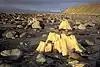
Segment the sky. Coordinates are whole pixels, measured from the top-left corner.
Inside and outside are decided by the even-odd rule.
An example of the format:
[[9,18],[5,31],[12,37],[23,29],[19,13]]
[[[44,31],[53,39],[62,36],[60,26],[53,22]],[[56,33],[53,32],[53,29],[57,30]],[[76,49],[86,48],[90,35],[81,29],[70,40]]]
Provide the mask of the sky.
[[49,11],[54,12],[59,12],[67,8],[73,7],[74,6],[78,6],[82,4],[95,3],[99,3],[100,1],[100,0],[0,0],[0,7],[7,8],[15,8],[27,10],[40,11],[44,11],[45,12]]

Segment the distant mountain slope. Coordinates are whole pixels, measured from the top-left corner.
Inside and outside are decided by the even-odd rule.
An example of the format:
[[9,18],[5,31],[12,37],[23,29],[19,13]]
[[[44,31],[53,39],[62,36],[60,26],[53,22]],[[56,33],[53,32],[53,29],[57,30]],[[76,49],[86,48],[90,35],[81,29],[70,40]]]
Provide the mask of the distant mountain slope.
[[100,15],[100,3],[96,4],[90,4],[82,5],[70,8],[66,9],[63,11],[62,12],[62,13],[71,14],[89,14],[96,15]]

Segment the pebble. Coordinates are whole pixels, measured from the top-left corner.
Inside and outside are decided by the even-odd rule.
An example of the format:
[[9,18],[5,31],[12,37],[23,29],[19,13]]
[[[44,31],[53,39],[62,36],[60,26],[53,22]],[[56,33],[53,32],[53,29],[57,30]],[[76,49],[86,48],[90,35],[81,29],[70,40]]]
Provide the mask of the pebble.
[[38,20],[37,22],[36,22],[32,24],[32,28],[36,28],[40,29],[41,28]]
[[77,29],[84,30],[86,29],[85,25],[81,24],[77,27],[79,28]]
[[38,54],[36,58],[36,61],[42,64],[45,62],[46,62],[46,60],[44,56],[42,55],[44,54]]
[[95,45],[94,42],[87,40],[84,41],[89,45]]
[[21,25],[17,25],[17,28],[23,28],[23,26]]
[[25,37],[27,33],[25,32],[21,34],[20,37],[20,38]]
[[49,58],[46,59],[46,60],[48,64],[53,63],[53,60]]
[[0,67],[13,67],[9,64],[0,64]]
[[78,29],[78,27],[76,26],[72,27],[75,29]]
[[42,37],[47,37],[48,35],[47,34],[43,34]]
[[14,31],[10,31],[6,33],[6,38],[13,38],[15,33]]
[[81,24],[81,22],[76,20],[76,23],[74,24]]

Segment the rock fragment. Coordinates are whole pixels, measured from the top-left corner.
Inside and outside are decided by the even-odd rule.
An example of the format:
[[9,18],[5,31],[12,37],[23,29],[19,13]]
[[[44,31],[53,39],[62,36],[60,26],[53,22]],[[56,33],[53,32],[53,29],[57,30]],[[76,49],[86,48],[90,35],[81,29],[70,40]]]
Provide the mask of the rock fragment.
[[5,57],[9,57],[14,60],[18,59],[21,55],[22,53],[22,51],[18,49],[13,49],[9,50],[5,50],[0,53],[1,55]]
[[45,62],[46,62],[46,60],[43,55],[44,54],[38,54],[36,58],[36,61],[42,64]]
[[14,31],[10,31],[8,32],[7,32],[5,36],[7,37],[5,38],[12,38],[13,39],[16,32]]
[[77,29],[84,30],[86,29],[85,25],[81,24],[77,27],[79,28]]

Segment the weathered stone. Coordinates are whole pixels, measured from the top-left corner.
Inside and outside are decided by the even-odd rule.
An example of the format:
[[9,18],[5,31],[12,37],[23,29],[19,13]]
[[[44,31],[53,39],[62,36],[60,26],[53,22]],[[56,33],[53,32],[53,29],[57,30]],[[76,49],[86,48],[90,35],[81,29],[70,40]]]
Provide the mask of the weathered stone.
[[89,45],[94,45],[94,42],[88,41],[90,40],[85,40],[85,42]]
[[94,27],[96,25],[92,23],[88,23],[84,26],[89,27]]
[[83,67],[87,64],[83,63],[79,63],[79,61],[75,60],[74,61],[68,62],[72,67]]
[[22,52],[18,49],[13,49],[11,50],[5,50],[0,53],[1,55],[6,57],[9,56],[7,57],[12,57],[13,59],[17,59],[21,56]]
[[76,21],[75,25],[76,24],[81,24],[81,22],[77,20]]
[[79,28],[77,29],[84,30],[86,29],[85,25],[81,24],[77,27]]
[[80,57],[82,56],[74,52],[69,51],[69,58],[72,58],[76,60],[84,61],[84,58],[82,57]]
[[42,55],[44,54],[38,54],[36,58],[36,61],[42,64],[45,62],[46,62],[46,60],[44,56]]
[[77,29],[78,29],[78,26],[75,26],[72,28]]
[[13,38],[16,32],[12,31],[10,31],[6,33],[6,38]]
[[17,28],[23,28],[23,26],[21,25],[17,25]]
[[21,38],[25,36],[26,36],[27,33],[25,32],[21,34],[20,37]]
[[54,30],[56,28],[49,28],[50,30]]
[[46,60],[48,64],[53,63],[53,60],[49,58],[46,59]]
[[80,62],[76,60],[68,62],[68,63],[72,65],[77,64]]
[[36,30],[38,29],[33,29],[34,32],[38,31]]
[[86,65],[84,64],[76,64],[76,65],[72,67],[84,67]]
[[38,20],[37,22],[35,22],[32,24],[32,28],[40,29],[41,27],[40,26],[40,22]]
[[42,37],[47,37],[48,35],[47,34],[43,34]]
[[0,64],[0,67],[13,67],[11,65],[7,64]]

